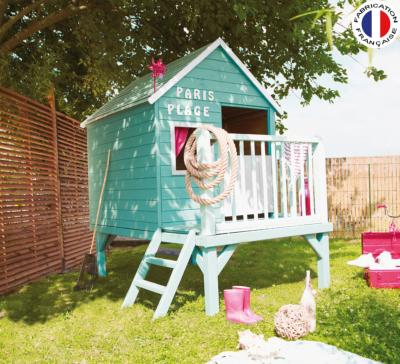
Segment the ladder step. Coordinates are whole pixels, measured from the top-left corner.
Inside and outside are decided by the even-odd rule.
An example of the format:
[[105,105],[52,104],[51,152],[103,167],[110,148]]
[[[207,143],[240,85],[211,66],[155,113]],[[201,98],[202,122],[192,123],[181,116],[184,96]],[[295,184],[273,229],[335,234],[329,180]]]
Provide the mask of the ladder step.
[[176,264],[176,261],[168,259],[161,258],[155,257],[146,257],[146,262],[153,265],[158,265],[156,266],[171,268],[171,269],[175,268]]
[[181,244],[181,245],[185,244],[187,238],[187,234],[179,234],[175,233],[163,232],[161,237],[162,243]]
[[166,289],[166,287],[159,284],[142,279],[139,279],[134,282],[134,283],[137,287],[141,288],[163,295]]

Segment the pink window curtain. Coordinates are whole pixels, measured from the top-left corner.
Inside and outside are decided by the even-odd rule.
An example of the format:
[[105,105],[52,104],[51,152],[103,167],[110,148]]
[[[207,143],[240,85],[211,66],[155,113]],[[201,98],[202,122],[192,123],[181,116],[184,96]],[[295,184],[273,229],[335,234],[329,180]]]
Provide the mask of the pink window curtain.
[[175,127],[175,156],[178,157],[182,150],[185,144],[188,134],[188,128],[184,127]]

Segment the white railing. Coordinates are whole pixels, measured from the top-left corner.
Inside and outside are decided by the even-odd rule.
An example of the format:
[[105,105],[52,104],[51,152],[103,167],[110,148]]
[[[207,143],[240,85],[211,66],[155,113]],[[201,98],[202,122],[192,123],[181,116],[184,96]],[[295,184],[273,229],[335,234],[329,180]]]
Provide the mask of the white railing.
[[[239,170],[234,192],[218,207],[202,208],[202,225],[215,226],[212,230],[218,233],[241,231],[327,222],[327,203],[324,149],[319,140],[313,139],[290,138],[279,136],[239,134],[231,134],[236,144],[239,161]],[[206,150],[211,154],[215,154],[209,144],[201,147],[203,156]],[[209,143],[209,139],[205,138],[205,142]]]

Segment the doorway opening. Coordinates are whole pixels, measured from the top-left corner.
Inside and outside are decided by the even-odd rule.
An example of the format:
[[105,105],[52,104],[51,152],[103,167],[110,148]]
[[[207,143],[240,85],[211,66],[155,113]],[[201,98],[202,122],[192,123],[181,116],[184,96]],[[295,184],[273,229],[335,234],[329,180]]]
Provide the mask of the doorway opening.
[[[221,106],[222,120],[222,128],[226,130],[228,133],[245,134],[252,134],[267,135],[269,131],[268,129],[267,110],[245,108]],[[244,155],[250,155],[250,144],[246,141],[244,144]],[[259,143],[257,143],[255,153],[257,155],[261,155]],[[236,149],[240,146],[236,145]]]
[[230,133],[247,134],[259,134],[264,135],[268,134],[267,119],[267,111],[265,110],[245,108],[233,107],[228,107],[225,106],[221,107],[222,117],[222,127]]

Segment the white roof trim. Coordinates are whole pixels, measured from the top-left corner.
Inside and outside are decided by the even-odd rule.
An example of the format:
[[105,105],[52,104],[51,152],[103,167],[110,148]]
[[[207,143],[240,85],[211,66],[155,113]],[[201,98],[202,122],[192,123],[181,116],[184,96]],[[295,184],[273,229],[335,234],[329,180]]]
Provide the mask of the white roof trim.
[[164,85],[155,93],[147,99],[151,105],[161,97],[178,82],[199,64],[217,48],[220,46],[227,52],[232,59],[243,72],[270,103],[274,107],[278,113],[282,113],[282,109],[272,97],[268,94],[266,90],[237,56],[233,52],[224,41],[220,38],[219,38],[211,44],[197,57],[179,72]]

